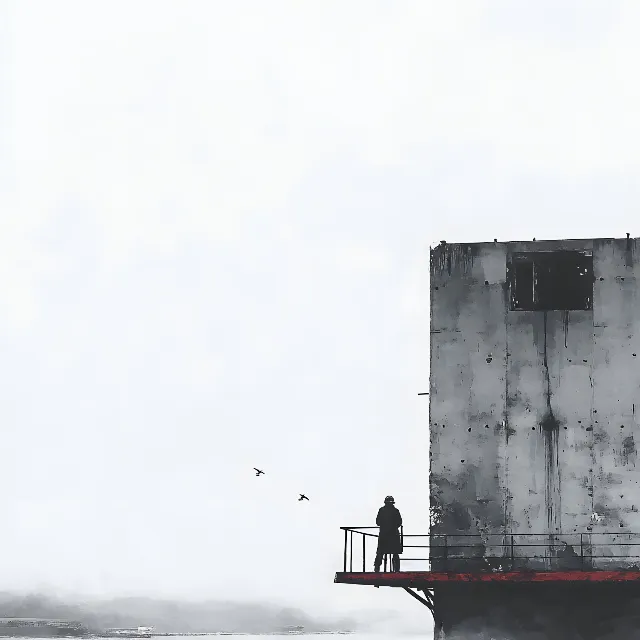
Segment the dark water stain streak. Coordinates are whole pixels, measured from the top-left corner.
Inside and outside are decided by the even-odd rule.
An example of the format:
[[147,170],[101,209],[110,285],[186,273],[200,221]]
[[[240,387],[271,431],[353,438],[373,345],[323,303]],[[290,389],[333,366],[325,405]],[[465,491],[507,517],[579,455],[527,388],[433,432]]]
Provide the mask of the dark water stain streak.
[[546,310],[543,317],[544,327],[543,368],[546,384],[546,413],[541,423],[541,427],[544,440],[545,462],[545,503],[548,534],[551,542],[558,526],[556,522],[560,515],[561,504],[555,505],[560,498],[559,473],[559,424],[553,413],[551,405],[551,386],[548,359],[548,318]]

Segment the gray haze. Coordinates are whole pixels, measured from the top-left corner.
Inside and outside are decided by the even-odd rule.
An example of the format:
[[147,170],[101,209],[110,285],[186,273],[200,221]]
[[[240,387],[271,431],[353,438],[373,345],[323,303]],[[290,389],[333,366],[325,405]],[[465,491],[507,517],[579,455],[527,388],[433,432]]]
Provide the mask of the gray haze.
[[73,620],[83,623],[90,631],[100,632],[113,627],[136,627],[140,625],[153,626],[158,633],[203,633],[220,631],[254,633],[276,632],[288,625],[304,625],[307,630],[356,630],[363,625],[353,618],[315,619],[297,609],[258,603],[236,603],[212,600],[197,602],[161,600],[143,597],[115,598],[104,600],[96,599],[80,601],[67,601],[41,594],[32,594],[25,597],[11,594],[0,594],[0,617],[34,617]]
[[151,626],[159,633],[209,633],[222,631],[255,634],[279,632],[287,625],[303,625],[307,631],[350,631],[370,633],[425,633],[426,628],[423,620],[417,625],[418,619],[408,620],[401,618],[396,611],[387,608],[352,610],[346,615],[314,616],[296,608],[284,606],[271,602],[236,602],[212,599],[200,600],[173,600],[144,597],[87,598],[63,599],[54,594],[34,593],[28,594],[0,593],[0,617],[32,617],[67,620],[81,622],[92,632],[102,632],[112,627],[130,628],[142,625]]
[[[3,526],[0,531],[0,589],[93,595],[277,601],[317,614],[363,607],[388,607],[427,620],[427,611],[401,591],[333,585],[342,555],[341,525],[370,525],[385,494],[393,493],[409,530],[426,533],[428,520],[428,429],[426,389],[428,382],[428,246],[438,241],[637,235],[640,90],[635,80],[640,6],[635,2],[339,1],[285,2],[3,0],[0,4],[0,354]],[[265,468],[267,475],[256,479],[251,467]],[[310,495],[311,502],[297,503],[298,491]]]

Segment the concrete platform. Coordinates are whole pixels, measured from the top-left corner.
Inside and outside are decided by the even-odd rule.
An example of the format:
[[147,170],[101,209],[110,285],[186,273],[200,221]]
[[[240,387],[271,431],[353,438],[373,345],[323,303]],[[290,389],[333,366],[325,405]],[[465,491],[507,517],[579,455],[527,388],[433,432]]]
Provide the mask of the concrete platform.
[[608,571],[604,570],[588,571],[555,571],[549,572],[535,571],[456,573],[448,573],[424,571],[404,572],[339,572],[335,574],[334,583],[381,586],[402,587],[411,587],[421,589],[449,583],[573,583],[640,583],[640,570],[622,570]]

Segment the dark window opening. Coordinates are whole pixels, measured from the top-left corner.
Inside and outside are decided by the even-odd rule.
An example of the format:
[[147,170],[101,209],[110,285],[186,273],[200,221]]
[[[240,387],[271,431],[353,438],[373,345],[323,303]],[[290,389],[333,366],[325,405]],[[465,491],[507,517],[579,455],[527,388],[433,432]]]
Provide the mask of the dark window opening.
[[511,296],[511,310],[588,310],[592,308],[593,290],[593,257],[582,252],[559,251],[555,252],[525,253],[513,254],[509,271],[509,281]]

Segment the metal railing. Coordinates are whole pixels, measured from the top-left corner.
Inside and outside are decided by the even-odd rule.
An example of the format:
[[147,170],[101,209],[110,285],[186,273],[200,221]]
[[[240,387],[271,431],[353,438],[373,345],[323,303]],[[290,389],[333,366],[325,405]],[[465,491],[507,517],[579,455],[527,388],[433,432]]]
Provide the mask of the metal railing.
[[[504,533],[483,535],[471,534],[444,535],[440,534],[406,534],[400,529],[403,551],[401,557],[401,571],[425,571],[454,572],[499,571],[640,570],[640,534],[599,532],[564,534],[518,534]],[[378,527],[340,527],[344,534],[343,572],[373,571],[373,562],[377,549]],[[426,550],[426,553],[417,552],[420,557],[413,557],[413,549]],[[387,571],[387,558],[385,554],[383,571]],[[428,541],[423,544],[414,544],[422,538]]]

